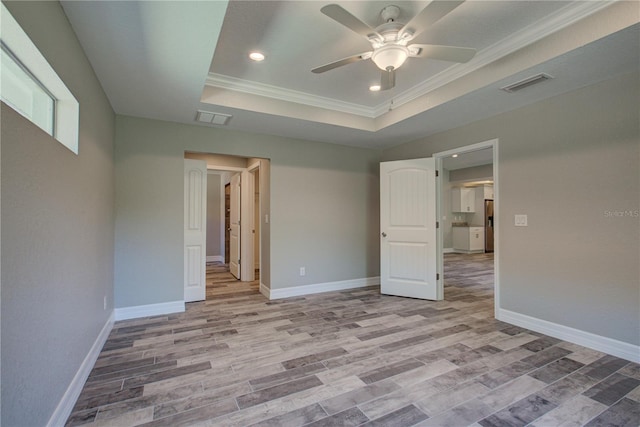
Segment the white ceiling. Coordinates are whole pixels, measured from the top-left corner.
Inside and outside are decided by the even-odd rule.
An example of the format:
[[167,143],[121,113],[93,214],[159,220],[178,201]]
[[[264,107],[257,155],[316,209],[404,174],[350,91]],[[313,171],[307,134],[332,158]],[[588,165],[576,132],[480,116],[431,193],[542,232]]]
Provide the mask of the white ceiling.
[[[471,47],[479,51],[467,65],[411,58],[397,72],[397,86],[390,91],[373,93],[367,87],[379,80],[379,71],[369,59],[315,75],[309,70],[335,60],[370,50],[369,42],[321,13],[320,8],[330,2],[306,1],[268,1],[90,2],[64,1],[62,5],[116,113],[193,124],[198,109],[234,115],[226,128],[348,145],[376,148],[387,147],[442,131],[638,69],[640,62],[639,4],[635,2],[587,1],[490,1],[468,0],[416,38],[413,42]],[[379,12],[389,2],[369,1],[339,1],[340,5],[372,27],[379,25]],[[511,94],[498,88],[539,72],[549,73],[555,79]],[[399,21],[407,21],[429,3],[424,1],[396,1],[401,10]],[[246,58],[250,50],[261,50],[268,58],[259,64]]]
[[442,168],[449,170],[455,170],[484,165],[491,164],[493,163],[493,148],[485,148],[483,149],[461,153],[460,153],[455,157],[447,157],[442,160]]

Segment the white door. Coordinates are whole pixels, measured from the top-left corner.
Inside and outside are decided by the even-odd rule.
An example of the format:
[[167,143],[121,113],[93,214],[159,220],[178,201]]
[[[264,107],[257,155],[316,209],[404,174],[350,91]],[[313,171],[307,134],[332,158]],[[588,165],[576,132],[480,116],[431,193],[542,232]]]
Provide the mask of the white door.
[[200,160],[184,159],[184,166],[184,284],[184,296],[185,302],[200,301],[206,299],[206,195],[207,171],[205,162]]
[[240,228],[241,200],[240,196],[241,188],[241,174],[237,173],[231,178],[230,193],[230,256],[229,265],[231,274],[238,279],[240,278]]
[[382,162],[380,166],[380,174],[381,266],[381,293],[391,295],[434,300],[442,298],[442,284],[437,280],[436,193],[435,160],[430,158],[400,161]]

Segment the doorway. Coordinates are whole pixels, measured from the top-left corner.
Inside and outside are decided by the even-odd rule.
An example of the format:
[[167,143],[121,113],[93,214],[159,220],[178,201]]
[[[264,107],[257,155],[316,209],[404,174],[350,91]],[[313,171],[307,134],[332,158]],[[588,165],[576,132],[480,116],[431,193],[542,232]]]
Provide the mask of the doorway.
[[455,289],[449,285],[474,286],[481,292],[492,293],[494,301],[494,314],[499,306],[498,247],[498,191],[499,187],[498,174],[498,140],[488,141],[434,154],[441,179],[438,182],[438,218],[441,225],[439,229],[438,268],[444,283],[444,297],[455,294]]
[[[207,207],[206,220],[207,224],[206,273],[206,298],[213,298],[232,293],[260,293],[262,283],[268,283],[268,277],[262,276],[269,268],[261,268],[263,247],[268,241],[263,239],[262,234],[269,232],[269,224],[262,226],[260,219],[263,211],[268,219],[268,194],[261,190],[268,189],[268,160],[265,159],[187,152],[184,158],[202,161],[213,184],[208,187],[212,190],[212,199],[208,194],[204,203]],[[234,219],[237,226],[235,236],[230,232],[234,224]],[[234,204],[234,182],[236,187]],[[231,267],[236,260],[232,274]]]

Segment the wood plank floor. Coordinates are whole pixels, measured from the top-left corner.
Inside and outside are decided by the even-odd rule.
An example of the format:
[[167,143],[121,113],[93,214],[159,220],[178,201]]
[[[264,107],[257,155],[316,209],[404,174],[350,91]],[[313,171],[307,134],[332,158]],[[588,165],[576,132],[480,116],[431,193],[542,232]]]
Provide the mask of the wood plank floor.
[[233,280],[223,265],[209,265],[207,294],[212,300],[189,304],[185,313],[117,322],[66,425],[125,426],[413,426],[638,426],[640,422],[640,365],[494,320],[492,254],[465,255],[447,254],[445,266],[445,301],[433,302],[380,295],[377,287],[269,301],[257,292],[257,282],[243,284]]

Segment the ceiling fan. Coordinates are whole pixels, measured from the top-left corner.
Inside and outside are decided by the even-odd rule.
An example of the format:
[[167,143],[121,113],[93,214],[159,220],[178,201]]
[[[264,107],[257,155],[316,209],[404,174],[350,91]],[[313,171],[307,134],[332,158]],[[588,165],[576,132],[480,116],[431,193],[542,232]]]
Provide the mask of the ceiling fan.
[[387,90],[395,87],[395,71],[410,57],[434,59],[462,63],[469,61],[475,54],[477,50],[470,48],[425,44],[407,44],[431,25],[452,11],[465,1],[434,0],[408,22],[404,24],[396,21],[400,14],[400,9],[394,5],[390,5],[383,8],[380,15],[384,22],[374,29],[357,18],[338,4],[330,4],[321,8],[322,13],[367,39],[371,43],[373,50],[348,57],[313,69],[312,73],[322,73],[349,64],[363,60],[371,59],[382,72],[381,77],[380,90]]

